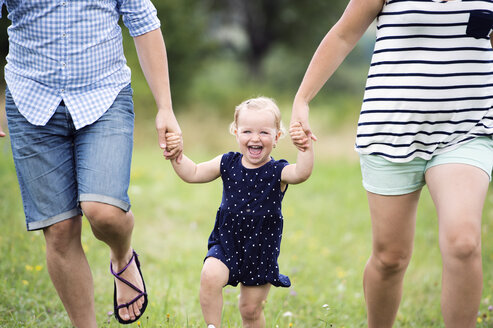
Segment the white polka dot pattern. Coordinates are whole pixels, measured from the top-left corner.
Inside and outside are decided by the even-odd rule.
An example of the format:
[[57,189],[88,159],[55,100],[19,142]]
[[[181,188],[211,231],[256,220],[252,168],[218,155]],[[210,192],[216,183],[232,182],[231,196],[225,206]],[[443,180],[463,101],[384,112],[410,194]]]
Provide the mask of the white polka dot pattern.
[[209,250],[206,257],[212,256],[222,261],[230,270],[229,284],[235,286],[239,283],[248,286],[262,285],[268,283],[276,286],[287,287],[291,285],[289,278],[279,273],[277,261],[279,255],[282,236],[283,220],[281,209],[281,204],[284,194],[280,189],[280,180],[282,169],[289,163],[284,160],[277,161],[273,159],[262,167],[254,169],[245,168],[241,163],[242,153],[231,152],[223,155],[221,162],[221,176],[223,180],[223,195],[221,204],[217,213],[215,225],[208,242]]

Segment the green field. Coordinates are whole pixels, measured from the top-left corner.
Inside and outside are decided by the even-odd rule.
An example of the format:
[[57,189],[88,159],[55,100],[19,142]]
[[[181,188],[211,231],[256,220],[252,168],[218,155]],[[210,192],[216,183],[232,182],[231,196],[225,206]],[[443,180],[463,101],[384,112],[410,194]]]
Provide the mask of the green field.
[[[320,140],[315,147],[317,159],[312,177],[303,184],[289,187],[283,205],[285,228],[280,260],[281,272],[289,275],[293,284],[289,289],[272,288],[265,308],[267,327],[366,327],[365,305],[362,290],[362,272],[370,251],[370,225],[365,192],[361,186],[358,160],[352,151],[352,129],[340,128],[327,135],[321,135],[322,129],[315,125]],[[137,128],[130,194],[136,219],[133,245],[140,255],[150,299],[148,310],[135,327],[203,327],[198,295],[200,270],[207,243],[221,195],[221,181],[200,185],[187,185],[175,176],[170,164],[162,158],[155,139],[153,123],[139,123]],[[69,327],[70,323],[50,281],[44,259],[44,239],[41,232],[26,233],[18,186],[9,147],[9,140],[0,140],[0,327]],[[405,280],[405,290],[395,327],[443,327],[440,311],[441,263],[437,238],[437,222],[433,205],[425,187],[418,213],[415,249]],[[209,159],[220,153],[236,149],[233,137],[228,135],[228,121],[189,114],[180,117],[187,155],[197,161]],[[101,327],[119,327],[114,318],[107,315],[112,309],[113,283],[109,270],[108,249],[93,237],[88,224],[84,221],[83,244],[94,275],[97,319]],[[493,313],[487,309],[493,302],[493,191],[490,191],[484,213],[483,236],[484,289],[477,327],[493,327]],[[241,327],[237,306],[239,288],[224,289],[225,304],[223,319],[223,327]],[[273,153],[273,157],[295,161],[295,150],[286,137]],[[315,116],[314,122],[324,122]]]

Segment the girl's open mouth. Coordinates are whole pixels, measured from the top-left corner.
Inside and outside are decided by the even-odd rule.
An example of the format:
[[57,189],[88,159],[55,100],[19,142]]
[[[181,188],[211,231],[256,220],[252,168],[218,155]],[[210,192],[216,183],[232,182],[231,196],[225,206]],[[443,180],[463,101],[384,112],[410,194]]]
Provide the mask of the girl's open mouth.
[[251,155],[256,156],[260,155],[262,151],[263,147],[261,146],[248,146],[248,150]]

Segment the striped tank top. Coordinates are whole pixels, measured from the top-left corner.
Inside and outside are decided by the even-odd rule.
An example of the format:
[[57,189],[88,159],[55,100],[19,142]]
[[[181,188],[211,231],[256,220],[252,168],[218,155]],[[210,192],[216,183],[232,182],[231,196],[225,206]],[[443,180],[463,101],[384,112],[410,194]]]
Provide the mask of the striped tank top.
[[489,37],[493,24],[493,0],[387,0],[377,19],[377,30],[375,47],[369,72],[358,125],[355,149],[358,153],[380,155],[393,162],[406,162],[418,157],[425,159],[452,149],[479,136],[493,136],[493,52]]

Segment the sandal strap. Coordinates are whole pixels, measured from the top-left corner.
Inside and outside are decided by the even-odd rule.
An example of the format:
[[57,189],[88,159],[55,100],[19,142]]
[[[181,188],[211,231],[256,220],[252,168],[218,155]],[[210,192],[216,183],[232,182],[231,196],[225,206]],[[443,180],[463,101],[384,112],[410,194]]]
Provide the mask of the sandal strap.
[[133,260],[135,260],[138,269],[140,265],[140,263],[138,260],[138,255],[133,249],[133,253],[131,258],[127,264],[123,269],[118,272],[114,272],[113,268],[112,267],[112,263],[110,260],[110,272],[111,272],[113,276],[133,289],[140,294],[138,296],[127,304],[126,306],[133,303],[137,299],[144,295],[148,295],[147,294],[133,284],[122,277],[120,275],[129,267]]
[[136,252],[133,249],[132,254],[132,256],[130,260],[128,262],[125,267],[118,272],[114,272],[113,268],[112,267],[112,263],[110,260],[110,269],[111,273],[115,276],[118,276],[124,272],[130,265],[136,256],[138,256]]
[[137,296],[133,299],[127,303],[121,304],[116,307],[116,310],[118,310],[122,308],[126,308],[133,304],[134,303],[141,297],[146,295],[148,294],[144,292],[140,292],[138,296]]

